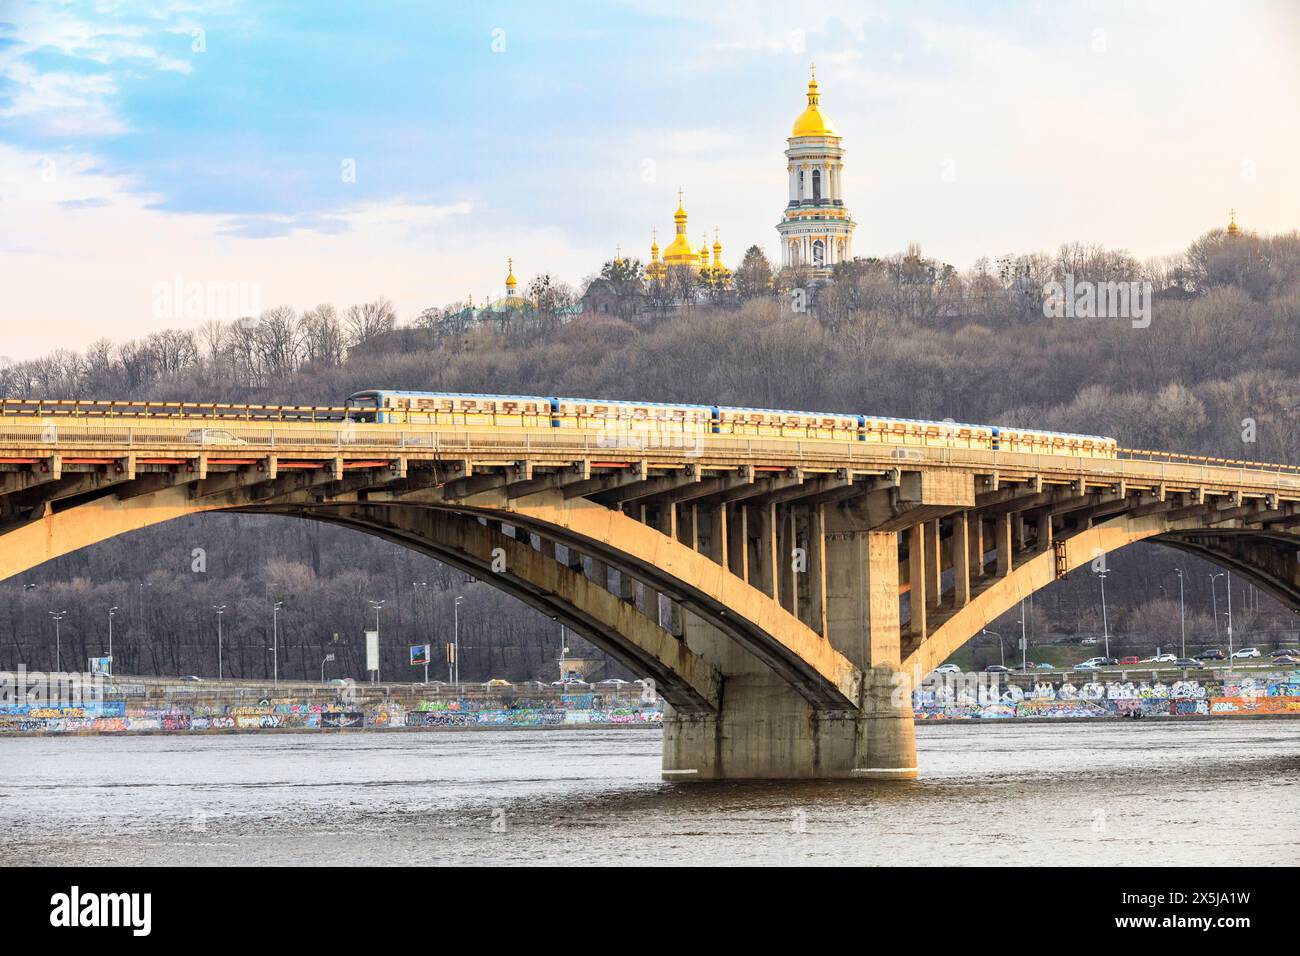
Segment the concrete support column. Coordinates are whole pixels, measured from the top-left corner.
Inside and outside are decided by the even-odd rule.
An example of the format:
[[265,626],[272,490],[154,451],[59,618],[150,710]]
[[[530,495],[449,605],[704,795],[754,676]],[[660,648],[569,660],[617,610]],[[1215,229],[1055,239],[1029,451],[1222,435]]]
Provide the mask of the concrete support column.
[[961,608],[970,602],[970,550],[968,513],[960,512],[952,518],[952,533],[950,539],[951,563],[953,583],[953,607]]
[[827,561],[825,504],[816,504],[810,509],[808,536],[808,558],[809,604],[807,621],[811,627],[824,637],[827,636]]
[[927,600],[926,591],[926,563],[925,530],[923,525],[917,525],[907,529],[907,537],[909,554],[908,563],[910,619],[909,632],[918,641],[925,637]]
[[986,549],[983,517],[977,513],[969,517],[967,522],[969,546],[969,559],[968,563],[970,574],[973,578],[983,577],[985,573],[984,558]]
[[694,551],[700,551],[700,518],[698,505],[691,503],[688,518],[688,527],[686,544]]
[[730,570],[744,581],[750,582],[748,510],[744,505],[735,505],[733,512],[728,520],[728,543]]
[[713,550],[711,557],[724,568],[729,568],[729,548],[728,509],[726,504],[721,504],[714,508],[711,517],[711,541]]
[[995,517],[996,576],[1005,577],[1010,574],[1013,566],[1012,556],[1013,546],[1013,516],[1008,513]]
[[939,608],[942,596],[942,576],[940,540],[940,524],[938,520],[925,523],[926,591],[926,606],[931,609]]
[[1038,511],[1036,518],[1036,549],[1041,550],[1047,550],[1051,548],[1053,543],[1051,510],[1045,508]]

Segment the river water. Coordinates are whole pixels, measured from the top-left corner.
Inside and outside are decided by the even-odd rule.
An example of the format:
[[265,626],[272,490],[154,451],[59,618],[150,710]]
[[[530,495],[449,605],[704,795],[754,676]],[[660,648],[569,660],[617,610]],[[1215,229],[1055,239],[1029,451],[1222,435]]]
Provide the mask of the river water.
[[1218,721],[918,725],[919,780],[905,783],[666,783],[659,781],[660,731],[642,729],[0,739],[0,864],[693,864],[710,863],[1013,864],[1293,864],[1300,841],[1300,719]]

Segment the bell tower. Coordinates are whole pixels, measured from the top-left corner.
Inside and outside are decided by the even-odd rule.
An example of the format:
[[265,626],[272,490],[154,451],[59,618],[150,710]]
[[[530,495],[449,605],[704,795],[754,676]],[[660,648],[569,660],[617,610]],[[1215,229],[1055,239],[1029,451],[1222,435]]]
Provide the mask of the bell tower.
[[781,238],[783,267],[808,267],[818,276],[829,276],[834,264],[852,259],[851,242],[854,223],[844,205],[842,194],[843,150],[840,137],[820,106],[820,95],[813,68],[808,85],[806,108],[795,121],[786,151],[789,186],[789,201],[777,229]]

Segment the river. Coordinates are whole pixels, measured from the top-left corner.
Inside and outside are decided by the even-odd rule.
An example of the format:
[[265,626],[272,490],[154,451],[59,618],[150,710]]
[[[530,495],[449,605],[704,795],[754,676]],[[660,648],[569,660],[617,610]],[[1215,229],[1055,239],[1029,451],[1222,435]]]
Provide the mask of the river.
[[37,738],[0,738],[0,864],[697,864],[1293,864],[1300,841],[1300,719],[917,725],[920,779],[905,783],[665,783],[659,780],[660,733],[657,729]]

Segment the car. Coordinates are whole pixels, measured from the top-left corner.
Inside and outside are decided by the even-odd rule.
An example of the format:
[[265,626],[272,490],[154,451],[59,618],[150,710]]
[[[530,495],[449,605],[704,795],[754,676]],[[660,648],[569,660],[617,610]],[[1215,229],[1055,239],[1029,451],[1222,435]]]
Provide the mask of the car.
[[1073,669],[1078,670],[1090,671],[1099,669],[1098,665],[1089,661],[1085,661],[1075,665]]
[[1135,664],[1139,663],[1139,658],[1136,656],[1126,656],[1120,660],[1120,664],[1125,665],[1131,664]]
[[1106,663],[1108,659],[1103,657],[1094,657],[1075,665],[1076,669],[1094,669]]
[[991,664],[984,669],[985,673],[1012,673],[1011,669],[1001,664]]
[[346,686],[353,683],[352,679],[344,678],[335,678],[327,681],[327,684],[331,686]]
[[1099,639],[1092,637],[1081,639],[1080,644],[1084,646],[1094,646],[1100,643]]
[[1253,647],[1247,647],[1234,651],[1231,656],[1234,659],[1260,658],[1261,655],[1258,649]]
[[246,441],[223,429],[209,428],[191,429],[182,440],[188,443],[207,445],[246,445]]
[[195,675],[186,675],[178,678],[178,680],[192,682],[201,682],[204,680],[202,678]]
[[1181,657],[1175,659],[1173,663],[1178,667],[1185,668],[1196,668],[1201,666],[1201,662],[1200,662],[1194,658],[1187,658]]
[[1158,654],[1143,660],[1142,663],[1172,663],[1177,659],[1175,654]]
[[1300,656],[1293,654],[1277,654],[1272,659],[1272,663],[1277,664],[1300,664]]
[[1056,670],[1056,666],[1048,663],[1040,663],[1036,665],[1037,669],[1042,670]]
[[962,673],[961,669],[958,665],[951,663],[945,663],[935,668],[933,673],[940,674],[951,674]]
[[1118,659],[1111,657],[1098,658],[1099,662],[1099,666],[1117,666],[1119,663]]
[[630,682],[617,678],[608,678],[597,683],[604,685],[624,685]]
[[1212,660],[1225,660],[1225,653],[1219,649],[1210,649],[1194,656],[1199,660],[1203,661]]
[[490,679],[483,684],[484,687],[506,687],[511,686],[510,682],[503,679]]

